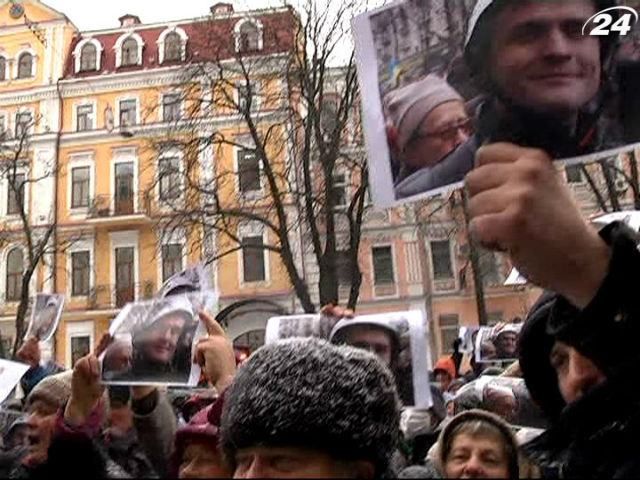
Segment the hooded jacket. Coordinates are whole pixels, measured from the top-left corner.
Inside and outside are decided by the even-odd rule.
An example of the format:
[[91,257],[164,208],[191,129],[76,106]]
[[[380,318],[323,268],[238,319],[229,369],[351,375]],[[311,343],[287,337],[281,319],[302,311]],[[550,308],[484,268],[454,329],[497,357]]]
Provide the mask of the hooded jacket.
[[[520,336],[520,363],[525,381],[533,399],[542,409],[553,426],[525,447],[526,453],[542,467],[559,471],[565,478],[624,478],[640,476],[640,458],[637,447],[637,439],[640,434],[640,392],[634,382],[629,380],[637,375],[640,358],[637,343],[640,333],[640,299],[634,279],[640,270],[640,253],[638,249],[638,236],[623,224],[615,223],[604,228],[600,235],[610,246],[612,254],[608,272],[603,283],[591,303],[582,310],[575,308],[563,297],[550,293],[544,295],[529,315]],[[559,391],[556,374],[550,363],[549,355],[555,341],[560,341],[572,346],[589,359],[605,374],[606,381],[567,406]]]

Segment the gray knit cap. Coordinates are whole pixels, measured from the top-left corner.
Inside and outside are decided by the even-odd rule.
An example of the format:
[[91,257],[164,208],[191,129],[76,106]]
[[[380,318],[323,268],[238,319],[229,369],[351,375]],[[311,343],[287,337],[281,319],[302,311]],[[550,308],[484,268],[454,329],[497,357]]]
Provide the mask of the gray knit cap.
[[419,81],[390,92],[385,99],[386,107],[391,121],[398,132],[398,146],[401,151],[405,148],[426,117],[436,108],[441,105],[452,101],[465,102],[460,94],[451,87],[444,79],[432,74]]
[[38,399],[58,409],[64,406],[68,401],[71,395],[72,387],[72,377],[73,371],[69,370],[58,374],[49,376],[40,381],[30,392],[26,399],[26,405],[27,408]]
[[224,453],[232,465],[237,450],[254,446],[303,447],[321,450],[340,460],[366,460],[374,463],[377,476],[386,475],[391,457],[399,441],[400,404],[391,373],[370,352],[343,346],[335,346],[318,339],[305,338],[286,340],[265,346],[256,351],[240,369],[232,385],[226,393],[221,425],[221,445]]

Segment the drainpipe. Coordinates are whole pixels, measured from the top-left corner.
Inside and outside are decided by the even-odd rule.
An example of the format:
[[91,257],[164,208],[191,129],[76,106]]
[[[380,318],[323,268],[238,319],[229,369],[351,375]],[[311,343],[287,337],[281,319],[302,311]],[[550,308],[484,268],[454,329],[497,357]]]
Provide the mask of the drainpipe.
[[[61,139],[63,128],[63,102],[60,82],[59,78],[56,83],[56,88],[58,97],[59,109],[59,116],[58,129],[56,139],[54,162],[54,190],[53,188],[54,197],[53,234],[52,232],[53,243],[52,280],[53,286],[53,293],[58,293],[58,276],[57,272],[58,264],[58,203],[59,163],[60,157]],[[57,331],[53,338],[52,353],[55,362],[57,359]]]

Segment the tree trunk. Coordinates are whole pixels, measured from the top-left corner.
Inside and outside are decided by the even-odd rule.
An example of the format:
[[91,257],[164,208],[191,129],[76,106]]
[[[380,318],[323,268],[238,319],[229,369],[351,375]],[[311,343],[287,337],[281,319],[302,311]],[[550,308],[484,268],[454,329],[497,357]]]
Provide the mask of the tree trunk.
[[592,192],[595,195],[597,203],[602,212],[607,213],[609,212],[609,208],[607,204],[606,200],[598,188],[593,178],[583,163],[580,166],[582,174],[586,177],[587,181]]
[[484,287],[480,265],[478,247],[477,243],[473,237],[469,232],[469,222],[468,201],[466,192],[461,192],[464,215],[469,247],[469,253],[474,282],[474,287],[478,316],[478,321],[480,326],[484,326],[488,324]]
[[15,324],[16,334],[13,347],[12,356],[15,359],[17,353],[23,342],[23,338],[26,332],[25,319],[29,304],[30,295],[29,294],[29,284],[33,271],[28,270],[24,275],[22,280],[20,302],[16,314]]
[[356,311],[357,303],[359,298],[362,281],[362,274],[359,268],[356,268],[352,275],[352,280],[350,288],[349,297],[347,304],[347,308]]
[[332,262],[328,257],[329,254],[325,254],[320,262],[319,269],[320,274],[319,287],[320,305],[322,306],[332,304],[337,305],[339,301],[339,283],[336,273],[335,260]]
[[300,302],[305,313],[315,313],[316,309],[310,296],[307,285],[304,280],[300,278],[294,261],[292,255],[288,254],[289,250],[283,250],[280,255],[292,284],[296,295]]
[[615,183],[614,178],[609,167],[608,163],[609,159],[599,162],[606,184],[608,194],[612,209],[615,212],[621,211],[621,208]]

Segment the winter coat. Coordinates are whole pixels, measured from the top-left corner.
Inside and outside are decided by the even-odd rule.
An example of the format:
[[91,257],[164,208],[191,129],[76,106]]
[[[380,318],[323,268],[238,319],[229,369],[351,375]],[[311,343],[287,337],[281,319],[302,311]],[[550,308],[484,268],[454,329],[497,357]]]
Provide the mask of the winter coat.
[[[551,293],[545,294],[529,315],[520,337],[520,363],[525,381],[532,397],[552,422],[552,428],[525,446],[526,453],[544,469],[558,470],[564,478],[617,478],[640,477],[640,457],[636,443],[640,435],[640,391],[634,381],[640,364],[640,351],[636,345],[640,334],[640,301],[635,280],[640,270],[640,255],[637,235],[621,223],[614,223],[601,230],[600,235],[611,248],[612,254],[607,275],[591,303],[582,310],[573,307],[566,299]],[[549,355],[555,341],[561,341],[576,348],[581,354],[592,361],[605,375],[606,381],[567,406],[559,392],[556,374],[550,364]]]
[[101,423],[101,408],[95,410],[84,425],[77,427],[68,425],[64,419],[64,408],[59,411],[48,452],[48,458],[46,462],[36,467],[30,467],[17,463],[11,471],[10,478],[42,479],[68,478],[72,476],[82,478],[102,479],[123,478],[133,478],[111,459],[106,450],[98,440]]
[[109,457],[112,460],[131,476],[135,478],[158,478],[158,477],[140,444],[135,429],[131,429],[128,433],[122,434],[108,430],[102,435],[101,444]]
[[163,478],[167,475],[177,427],[177,420],[173,410],[165,394],[155,390],[143,399],[132,401],[132,408],[134,415],[134,423],[142,449],[150,460],[154,470]]

